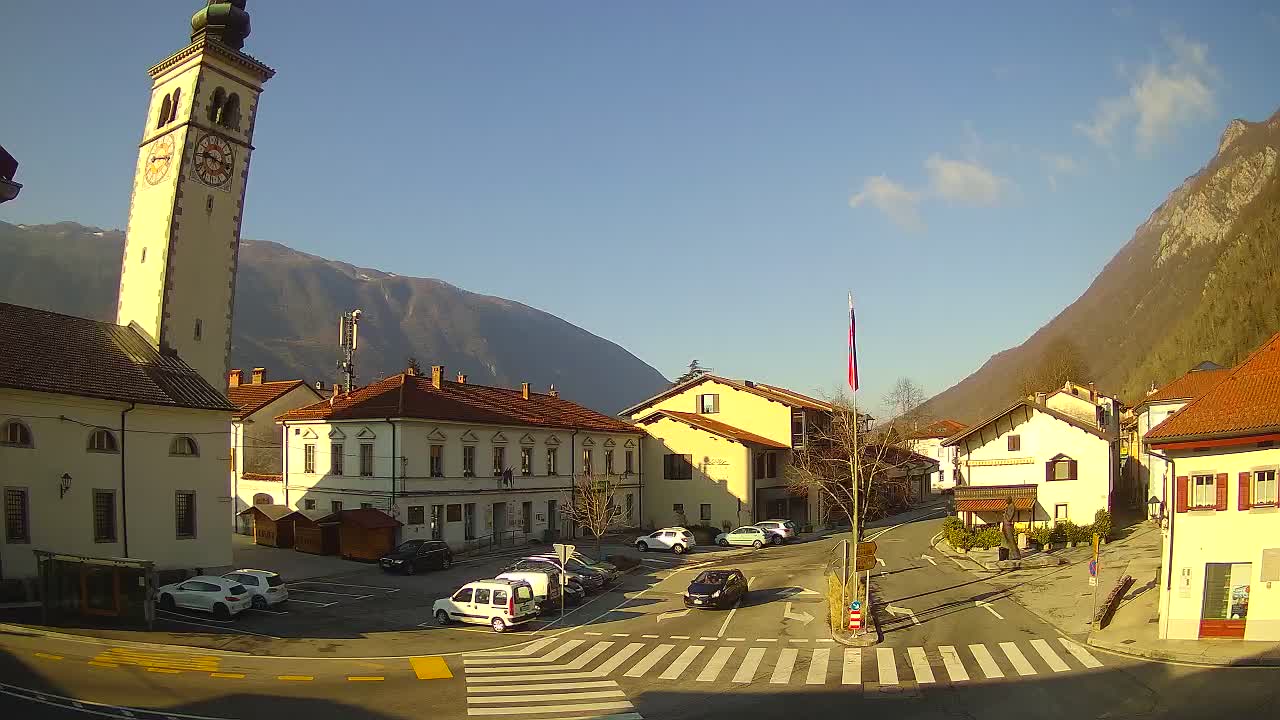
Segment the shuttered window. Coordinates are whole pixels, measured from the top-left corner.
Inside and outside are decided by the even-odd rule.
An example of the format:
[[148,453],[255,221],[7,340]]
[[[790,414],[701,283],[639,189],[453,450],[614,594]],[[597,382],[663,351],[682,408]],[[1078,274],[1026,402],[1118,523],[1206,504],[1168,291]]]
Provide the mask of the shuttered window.
[[196,538],[196,493],[179,491],[175,495],[175,521],[176,537],[180,539]]
[[1277,484],[1276,469],[1255,471],[1253,475],[1253,483],[1251,495],[1251,505],[1275,505],[1277,501]]
[[5,487],[4,492],[5,530],[7,542],[13,544],[25,544],[30,542],[30,536],[27,488],[21,488]]
[[102,543],[107,542],[115,542],[117,538],[116,531],[115,492],[107,490],[93,490],[93,517],[94,541]]
[[1191,485],[1191,508],[1212,508],[1216,506],[1217,495],[1215,477],[1211,475],[1193,475]]

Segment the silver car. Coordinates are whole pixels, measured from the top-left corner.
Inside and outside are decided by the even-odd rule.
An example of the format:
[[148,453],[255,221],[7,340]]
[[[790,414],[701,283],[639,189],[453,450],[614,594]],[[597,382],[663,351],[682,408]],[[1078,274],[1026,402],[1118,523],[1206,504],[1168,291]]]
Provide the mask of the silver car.
[[772,519],[755,523],[756,527],[759,527],[767,532],[781,537],[783,542],[788,542],[794,540],[798,537],[798,532],[796,524],[792,520],[778,519]]

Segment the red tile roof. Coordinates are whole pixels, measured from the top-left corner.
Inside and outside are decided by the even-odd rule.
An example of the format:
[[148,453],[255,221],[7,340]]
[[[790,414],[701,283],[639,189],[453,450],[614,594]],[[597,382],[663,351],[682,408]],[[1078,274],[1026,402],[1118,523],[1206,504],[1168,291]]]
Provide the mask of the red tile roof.
[[413,418],[502,425],[509,425],[638,434],[642,433],[630,424],[594,411],[567,400],[540,393],[530,392],[528,400],[517,390],[443,380],[439,389],[433,386],[430,378],[402,373],[336,398],[332,405],[326,400],[281,414],[276,420],[285,421],[403,418]]
[[1241,437],[1280,432],[1280,333],[1273,336],[1236,367],[1204,393],[1147,433],[1146,440],[1174,441]]
[[307,386],[303,380],[289,380],[250,384],[244,384],[234,387],[228,387],[227,396],[233,404],[237,406],[238,410],[233,416],[233,420],[240,420],[251,415],[299,386]]
[[212,386],[175,354],[161,353],[132,328],[0,302],[0,387],[164,406],[227,411],[236,409],[220,391]]
[[973,425],[945,439],[942,445],[947,446],[955,445],[962,439],[994,423],[1019,408],[1025,407],[1047,415],[1107,441],[1113,441],[1117,437],[1093,424],[1087,422],[1068,414],[1027,399],[1022,399],[993,415],[981,422]]
[[775,386],[749,381],[739,381],[708,373],[704,373],[641,402],[620,412],[619,415],[631,415],[637,411],[706,381],[714,381],[776,402],[795,407],[831,412],[832,407],[829,403],[789,390]]
[[361,508],[338,511],[316,522],[321,522],[337,520],[344,524],[351,524],[366,529],[391,528],[398,527],[404,524],[380,510],[371,508]]
[[967,426],[957,421],[949,419],[942,419],[929,424],[909,436],[914,439],[944,439],[963,431],[967,429]]
[[1003,511],[1009,499],[1013,499],[1015,510],[1030,510],[1034,507],[1037,497],[1037,485],[1006,485],[1004,486],[960,486],[955,488],[954,502],[956,510],[974,512],[994,512]]
[[1218,369],[1193,370],[1174,380],[1142,400],[1143,405],[1159,402],[1170,401],[1187,401],[1198,399],[1231,374],[1232,370],[1227,368]]
[[665,410],[658,410],[638,420],[639,423],[648,423],[665,416],[722,437],[739,442],[785,449],[789,446],[759,435],[749,432],[709,418],[703,415]]

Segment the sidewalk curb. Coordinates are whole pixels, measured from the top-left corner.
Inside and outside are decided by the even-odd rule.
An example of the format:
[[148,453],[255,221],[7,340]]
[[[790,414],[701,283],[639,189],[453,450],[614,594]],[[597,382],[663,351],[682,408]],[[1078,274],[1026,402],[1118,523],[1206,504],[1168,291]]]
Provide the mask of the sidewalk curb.
[[1132,658],[1166,662],[1173,662],[1204,667],[1272,668],[1280,666],[1280,657],[1264,658],[1252,658],[1220,662],[1207,661],[1203,657],[1171,651],[1137,647],[1095,637],[1091,633],[1086,641],[1087,645],[1112,653]]

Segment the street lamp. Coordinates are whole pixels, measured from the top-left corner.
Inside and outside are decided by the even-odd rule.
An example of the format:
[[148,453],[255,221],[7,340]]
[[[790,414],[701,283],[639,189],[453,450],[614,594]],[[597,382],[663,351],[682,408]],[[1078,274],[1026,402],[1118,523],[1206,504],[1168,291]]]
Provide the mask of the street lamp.
[[69,473],[64,473],[60,479],[60,499],[64,497],[69,491],[71,487],[72,477]]
[[1154,495],[1149,498],[1147,502],[1149,513],[1149,518],[1155,520],[1159,521],[1162,514],[1161,511],[1162,501]]

